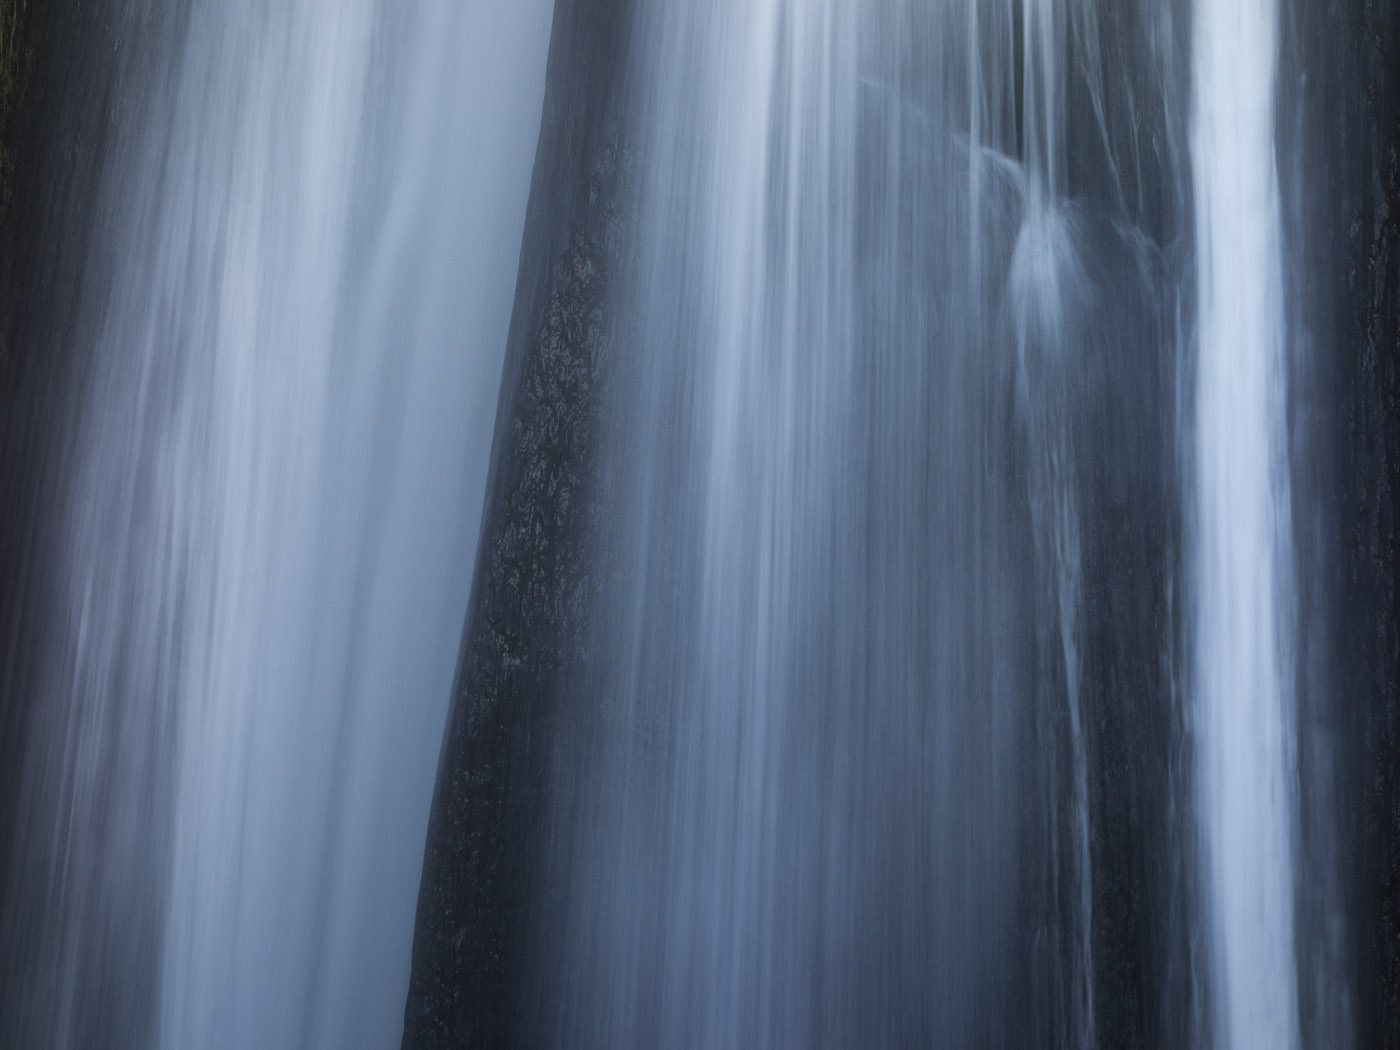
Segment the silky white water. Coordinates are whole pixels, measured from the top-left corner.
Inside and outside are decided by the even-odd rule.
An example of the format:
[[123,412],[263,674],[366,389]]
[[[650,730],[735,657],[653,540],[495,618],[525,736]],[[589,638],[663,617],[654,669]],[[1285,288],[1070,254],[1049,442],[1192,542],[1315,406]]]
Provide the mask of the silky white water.
[[1196,686],[1198,693],[1200,784],[1217,1041],[1224,1050],[1285,1050],[1298,1044],[1293,872],[1295,751],[1290,653],[1291,558],[1282,321],[1279,200],[1274,154],[1274,92],[1277,16],[1274,0],[1204,0],[1195,12],[1193,165],[1197,215],[1199,319],[1199,371],[1196,400],[1197,561]]
[[1013,1045],[1033,1037],[1084,1048],[1099,1040],[1101,984],[1095,966],[1093,703],[1126,705],[1136,698],[1101,684],[1104,651],[1089,648],[1097,518],[1107,486],[1092,427],[1140,395],[1103,377],[1155,337],[1137,280],[1150,260],[1127,215],[1115,227],[1069,195],[1068,88],[1086,73],[1068,60],[1070,33],[1098,41],[1096,13],[1057,3],[663,0],[641,5],[636,21],[638,235],[619,310],[637,315],[636,362],[606,401],[609,552],[619,552],[591,621],[590,686],[562,698],[555,822],[542,849],[559,873],[541,911],[561,903],[538,956],[552,1046],[919,1046],[935,1031],[949,1045]]
[[[399,1041],[427,813],[470,577],[540,113],[552,4],[298,0],[277,4],[194,3],[180,27],[170,76],[129,112],[101,194],[105,210],[95,238],[114,238],[114,272],[76,305],[82,349],[95,361],[77,432],[63,569],[66,631],[54,641],[25,781],[35,814],[60,813],[52,829],[22,827],[21,848],[43,868],[43,947],[19,1029],[58,1049],[92,1038],[175,1049],[387,1047]],[[106,1016],[146,1029],[92,1034]]]

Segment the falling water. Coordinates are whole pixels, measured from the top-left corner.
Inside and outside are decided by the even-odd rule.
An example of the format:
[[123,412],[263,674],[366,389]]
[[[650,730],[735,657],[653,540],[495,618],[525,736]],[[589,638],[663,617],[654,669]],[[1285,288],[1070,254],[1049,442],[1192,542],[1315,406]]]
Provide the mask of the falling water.
[[430,786],[466,598],[543,87],[551,5],[307,0],[287,4],[191,4],[158,60],[169,73],[131,90],[109,172],[99,185],[101,224],[85,233],[113,266],[78,302],[78,354],[92,359],[92,377],[75,420],[59,579],[63,587],[32,727],[15,855],[27,865],[5,903],[5,943],[32,945],[0,1029],[5,1046],[384,1047],[398,1040]]
[[[65,225],[33,279],[0,278],[33,294],[30,357],[64,409],[22,491],[43,493],[32,548],[0,534],[0,569],[32,550],[17,614],[5,609],[0,726],[24,725],[0,830],[0,1043],[7,1047],[320,1048],[487,1045],[575,1048],[1194,1046],[1283,1050],[1383,1029],[1383,986],[1356,993],[1368,957],[1400,974],[1393,944],[1357,930],[1400,870],[1400,843],[1360,843],[1397,810],[1397,709],[1348,718],[1333,679],[1385,689],[1389,619],[1346,654],[1332,636],[1394,595],[1330,579],[1333,545],[1356,565],[1392,566],[1384,453],[1329,448],[1391,425],[1384,393],[1338,394],[1386,376],[1380,310],[1343,336],[1324,331],[1352,300],[1294,289],[1314,259],[1366,260],[1376,286],[1392,272],[1389,204],[1344,236],[1315,229],[1353,205],[1314,202],[1335,167],[1350,193],[1381,175],[1302,157],[1333,96],[1298,103],[1351,37],[1394,31],[1366,0],[1311,10],[1259,0],[49,0],[93,52],[49,72],[95,126],[57,124],[48,168]],[[1355,374],[1303,396],[1330,337]],[[1357,522],[1341,522],[1328,471],[1345,461]],[[1329,25],[1330,52],[1304,34],[1345,9],[1365,30]]]
[[[1161,622],[1164,476],[1152,449],[1167,447],[1154,384],[1174,350],[1161,218],[1151,180],[1126,181],[1136,143],[1110,139],[1100,25],[1092,6],[1039,3],[660,2],[641,5],[635,22],[636,264],[622,271],[623,364],[602,402],[606,578],[588,622],[588,666],[563,688],[553,824],[542,848],[557,874],[541,897],[535,985],[520,1010],[557,1047],[909,1045],[937,1031],[952,1045],[1096,1044],[1105,995],[1095,967],[1096,878],[1091,809],[1108,773],[1090,764],[1109,710],[1160,703],[1159,636],[1137,651],[1135,617]],[[1146,76],[1122,91],[1157,124],[1159,151],[1172,143],[1172,20],[1147,4],[1128,21]],[[1100,582],[1113,563],[1145,566],[1127,603]],[[1071,134],[1094,159],[1071,198]],[[1126,540],[1104,539],[1093,523],[1110,509]],[[1104,604],[1119,603],[1121,624],[1103,621]]]
[[1288,633],[1293,599],[1288,470],[1284,432],[1286,386],[1283,354],[1279,201],[1274,155],[1274,90],[1277,26],[1274,0],[1214,0],[1197,5],[1194,56],[1193,166],[1196,192],[1200,321],[1196,454],[1198,518],[1196,658],[1201,748],[1200,788],[1217,994],[1218,1046],[1288,1048],[1298,1044],[1293,871],[1294,827],[1294,702]]

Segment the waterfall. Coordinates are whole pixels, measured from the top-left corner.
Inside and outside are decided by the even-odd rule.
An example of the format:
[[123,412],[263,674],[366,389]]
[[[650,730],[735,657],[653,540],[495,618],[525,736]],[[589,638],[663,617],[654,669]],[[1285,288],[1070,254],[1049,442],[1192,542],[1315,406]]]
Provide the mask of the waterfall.
[[[398,1041],[431,785],[470,578],[544,79],[551,6],[303,0],[288,4],[191,4],[167,40],[148,42],[167,74],[128,90],[115,149],[99,186],[101,223],[86,234],[112,272],[93,276],[77,304],[78,352],[93,363],[73,433],[61,554],[60,622],[52,633],[27,758],[16,853],[28,865],[5,902],[6,941],[36,944],[0,1030],[11,1046],[385,1047]],[[156,4],[150,20],[114,23],[154,31],[166,13]]]
[[[1174,354],[1171,209],[1146,204],[1156,184],[1125,184],[1135,144],[1105,126],[1115,104],[1093,4],[678,1],[640,4],[631,29],[636,92],[623,119],[635,157],[635,234],[608,307],[618,315],[615,378],[601,388],[596,589],[582,627],[589,657],[561,681],[538,914],[520,951],[535,962],[519,1007],[524,1038],[563,1047],[904,1045],[941,1031],[953,1045],[1110,1044],[1131,1025],[1096,968],[1096,921],[1128,908],[1096,875],[1095,806],[1102,815],[1117,724],[1159,717],[1161,637],[1136,616],[1163,622],[1167,481],[1156,449],[1170,447],[1156,383]],[[1166,149],[1174,139],[1173,25],[1153,4],[1127,19],[1142,79],[1123,89]],[[1113,565],[1141,565],[1141,576],[1105,582]],[[1111,512],[1123,538],[1105,539],[1095,523]]]
[[[186,1050],[502,1047],[574,1050],[903,1047],[1196,1047],[1272,1050],[1379,1044],[1400,1024],[1400,625],[1396,618],[1400,281],[1400,17],[1370,0],[146,0],[0,3],[0,375],[0,518],[0,1047]],[[36,93],[20,104],[15,79],[32,56]]]
[[1201,753],[1200,791],[1220,1046],[1288,1048],[1298,1045],[1293,867],[1296,816],[1292,614],[1294,594],[1285,408],[1287,391],[1282,332],[1280,216],[1274,145],[1277,14],[1273,0],[1241,0],[1197,5],[1194,53],[1193,174],[1196,187],[1200,354],[1196,412],[1197,556],[1196,682]]

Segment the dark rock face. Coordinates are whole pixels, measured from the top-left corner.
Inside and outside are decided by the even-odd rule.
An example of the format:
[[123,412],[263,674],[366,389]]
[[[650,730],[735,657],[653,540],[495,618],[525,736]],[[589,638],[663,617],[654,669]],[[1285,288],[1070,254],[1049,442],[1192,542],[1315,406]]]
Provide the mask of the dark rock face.
[[1373,130],[1370,192],[1359,206],[1353,227],[1354,261],[1347,275],[1356,294],[1354,346],[1360,351],[1348,420],[1349,465],[1345,523],[1347,551],[1344,607],[1352,610],[1343,636],[1349,639],[1347,686],[1345,690],[1368,714],[1359,767],[1373,772],[1374,780],[1367,788],[1364,824],[1355,830],[1371,852],[1363,908],[1381,920],[1358,927],[1372,929],[1369,960],[1377,979],[1371,1045],[1400,1044],[1400,596],[1397,592],[1397,513],[1400,497],[1400,97],[1400,69],[1396,66],[1400,37],[1392,10],[1383,51],[1378,37],[1367,64],[1385,87],[1379,112],[1385,121]]
[[14,155],[10,141],[10,129],[15,113],[23,98],[33,61],[33,50],[28,31],[29,11],[17,0],[0,0],[0,30],[5,35],[0,46],[0,221],[3,217],[10,190],[10,179],[14,165]]
[[527,1042],[532,1016],[523,998],[533,902],[539,890],[535,857],[542,832],[558,702],[583,661],[584,610],[593,581],[591,500],[597,479],[600,398],[616,328],[608,295],[623,258],[627,164],[621,140],[621,49],[628,22],[627,3],[564,0],[556,7],[543,120],[498,417],[487,506],[453,703],[443,747],[419,897],[411,983],[405,1014],[404,1047],[509,1046]]
[[1335,880],[1325,891],[1337,902],[1337,914],[1306,913],[1298,916],[1300,1016],[1308,1045],[1400,1046],[1400,597],[1397,593],[1397,497],[1400,491],[1400,15],[1395,6],[1364,0],[1334,0],[1328,3],[1283,3],[1278,159],[1285,233],[1290,250],[1285,276],[1292,375],[1290,423],[1295,494],[1294,522],[1300,558],[1299,699],[1300,739],[1329,740],[1332,753],[1300,752],[1300,817],[1306,857],[1332,857],[1332,871],[1302,870],[1298,877],[1309,885]]

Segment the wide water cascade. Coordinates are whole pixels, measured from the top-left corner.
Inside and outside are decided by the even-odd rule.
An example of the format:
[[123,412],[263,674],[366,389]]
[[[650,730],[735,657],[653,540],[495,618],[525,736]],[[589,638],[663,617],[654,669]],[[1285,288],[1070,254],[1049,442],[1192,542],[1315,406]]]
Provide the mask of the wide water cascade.
[[[1103,1028],[1098,1006],[1125,993],[1096,974],[1094,796],[1102,828],[1124,818],[1106,775],[1116,753],[1148,746],[1172,769],[1172,597],[1175,570],[1174,373],[1190,335],[1181,327],[1189,236],[1186,85],[1179,79],[1191,25],[1181,5],[1030,2],[659,2],[637,6],[634,105],[636,248],[614,300],[638,353],[602,400],[604,582],[588,620],[590,660],[564,694],[549,852],[558,874],[539,899],[560,904],[539,926],[541,1001],[561,1004],[542,1036],[558,1046],[909,1046],[938,1031],[952,1044],[1094,1046]],[[1162,914],[1147,931],[1122,897],[1099,891],[1121,933],[1162,943],[1160,1012],[1189,999],[1193,968],[1184,929]],[[1187,828],[1159,820],[1142,834],[1166,855],[1190,839]],[[1117,1004],[1103,1040],[1111,1046],[1133,1022]],[[1190,872],[1163,876],[1162,896],[1187,895]]]
[[[50,0],[47,159],[16,201],[59,201],[28,278],[0,243],[0,306],[33,295],[0,324],[0,405],[58,406],[43,423],[1,422],[0,473],[35,503],[0,519],[1,753],[0,990],[0,1048],[449,1048],[1193,1047],[1346,1050],[1400,1027],[1400,626],[1393,610],[1400,373],[1385,350],[1396,326],[1400,203],[1400,79],[1383,69],[1400,20],[1361,0],[700,0]],[[9,388],[13,334],[36,379]]]
[[[1273,91],[1279,32],[1269,3],[830,0],[656,0],[627,7],[627,90],[612,120],[622,250],[600,258],[606,337],[595,357],[592,518],[579,525],[587,612],[563,621],[555,703],[520,733],[550,733],[548,756],[506,767],[545,782],[546,801],[513,809],[528,887],[470,899],[519,918],[495,927],[420,911],[420,924],[486,938],[502,968],[466,966],[497,1003],[477,1010],[530,1046],[738,1046],[955,1046],[1298,1045],[1298,970],[1292,914],[1329,905],[1295,901],[1289,493]],[[468,625],[459,752],[483,755],[471,725],[504,694],[489,668],[512,606],[485,600]],[[443,783],[460,783],[472,767],[446,766]],[[1309,973],[1336,992],[1342,976]]]

